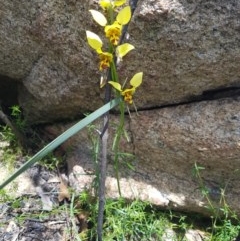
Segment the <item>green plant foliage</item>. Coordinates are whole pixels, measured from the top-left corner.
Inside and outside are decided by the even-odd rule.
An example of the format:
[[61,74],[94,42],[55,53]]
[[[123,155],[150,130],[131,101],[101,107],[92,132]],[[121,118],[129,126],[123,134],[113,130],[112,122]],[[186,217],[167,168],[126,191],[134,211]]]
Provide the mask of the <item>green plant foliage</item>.
[[3,190],[0,190],[0,203],[5,203],[11,200],[11,196],[9,195],[7,191]]
[[[162,236],[166,234],[166,229],[172,226],[166,213],[158,212],[152,208],[149,203],[137,200],[130,202],[122,198],[115,200],[107,199],[105,205],[105,215],[106,217],[104,221],[103,232],[103,240],[109,241],[112,240],[120,241],[125,240],[142,240],[146,241],[153,240],[161,240]],[[96,222],[96,217],[98,214],[98,209],[94,198],[86,192],[80,194],[78,201],[81,203],[82,210],[89,212],[89,218],[88,220],[91,228],[87,231],[88,233],[88,240],[92,240],[96,238],[96,231],[97,227]]]
[[201,175],[201,170],[202,172],[205,168],[200,166],[196,163],[195,162],[193,173],[197,180],[198,180],[200,188],[202,194],[206,199],[208,204],[206,208],[209,210],[212,215],[212,227],[210,227],[211,231],[211,236],[209,240],[210,241],[232,241],[237,237],[240,232],[240,221],[237,216],[234,212],[229,206],[226,201],[225,195],[226,187],[227,189],[228,181],[224,188],[221,189],[221,192],[219,200],[217,204],[216,203],[215,205],[216,201],[212,202],[209,190],[205,184],[203,179]]
[[0,139],[1,141],[5,141],[12,144],[16,145],[17,143],[16,137],[11,128],[7,126],[0,126]]
[[60,158],[55,157],[52,153],[51,153],[46,156],[46,157],[41,160],[40,160],[39,164],[44,167],[48,170],[53,171],[57,169],[62,163],[63,165],[63,160]]
[[16,105],[15,105],[11,107],[11,115],[17,128],[21,131],[24,132],[26,127],[26,122],[23,118],[21,108],[20,110],[20,106]]
[[150,240],[154,237],[160,240],[166,229],[170,226],[168,220],[164,216],[160,216],[155,213],[148,213],[146,209],[150,204],[136,200],[131,203],[127,203],[122,199],[116,201],[108,200],[106,204],[106,214],[107,218],[104,224],[104,240],[146,240]]
[[14,169],[16,162],[22,155],[21,149],[18,145],[16,138],[11,128],[7,126],[0,126],[0,158],[1,162],[0,164],[4,165],[9,171],[12,171]]
[[210,241],[231,241],[235,240],[238,235],[240,231],[240,223],[238,220],[238,224],[233,224],[231,219],[223,219],[218,224],[217,223],[213,229],[213,233],[212,233]]
[[99,160],[100,144],[100,140],[99,131],[96,125],[92,124],[88,126],[88,139],[90,140],[91,146],[92,159],[94,166],[95,173],[95,177],[92,184],[92,185],[94,189],[96,197],[99,186],[99,178],[100,174],[99,165]]

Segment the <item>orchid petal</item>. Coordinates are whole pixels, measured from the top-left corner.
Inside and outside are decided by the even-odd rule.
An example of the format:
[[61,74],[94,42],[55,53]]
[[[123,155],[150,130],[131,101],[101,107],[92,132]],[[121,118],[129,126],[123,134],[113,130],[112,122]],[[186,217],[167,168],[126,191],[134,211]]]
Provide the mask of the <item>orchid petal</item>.
[[122,95],[126,95],[124,94],[129,93],[132,95],[134,94],[136,89],[135,88],[134,86],[133,88],[127,89],[126,88],[123,92],[122,90]]
[[143,76],[143,72],[138,72],[140,73],[135,74],[131,80],[130,79],[130,84],[135,88],[136,88],[141,85]]
[[106,9],[111,7],[113,8],[121,6],[126,3],[126,0],[117,0],[113,1],[107,0],[99,0],[99,5],[104,9]]
[[123,57],[129,52],[135,48],[133,45],[127,43],[123,43],[125,44],[119,45],[116,49],[117,57],[121,58]]
[[117,22],[123,25],[127,24],[130,21],[131,17],[131,10],[130,6],[127,6],[125,7],[119,11],[119,12],[116,18]]
[[99,36],[94,33],[90,31],[86,31],[87,39],[88,43],[92,48],[98,52],[99,52],[102,47],[103,44],[102,41]]
[[107,9],[107,8],[111,7],[111,3],[110,0],[100,0],[99,3],[99,4],[103,9]]
[[109,85],[110,84],[116,89],[121,92],[122,92],[122,89],[120,84],[116,82],[112,81],[108,81]]
[[89,10],[93,18],[99,25],[104,26],[107,24],[107,20],[105,16],[100,12],[95,10]]
[[126,3],[126,0],[115,0],[114,2],[114,6],[121,6]]

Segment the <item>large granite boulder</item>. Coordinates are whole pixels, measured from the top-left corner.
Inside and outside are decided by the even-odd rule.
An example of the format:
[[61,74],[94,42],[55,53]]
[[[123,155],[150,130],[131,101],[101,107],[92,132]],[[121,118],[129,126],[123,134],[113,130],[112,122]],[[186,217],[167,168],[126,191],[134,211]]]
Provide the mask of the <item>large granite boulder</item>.
[[[221,206],[220,201],[223,192],[229,206],[240,215],[239,198],[240,191],[239,186],[240,178],[239,174],[240,136],[240,109],[239,104],[240,98],[234,99],[225,99],[188,104],[157,110],[144,111],[137,115],[133,113],[131,118],[127,118],[125,127],[130,138],[129,142],[123,139],[121,145],[121,151],[134,154],[136,159],[132,160],[126,157],[122,158],[119,165],[121,190],[123,196],[129,199],[136,198],[149,201],[156,205],[163,207],[168,207],[179,210],[199,212],[209,215],[209,209],[205,208],[209,205],[202,192],[202,187],[207,192],[212,203],[216,207]],[[86,129],[65,143],[62,147],[65,153],[70,149],[67,156],[70,185],[80,191],[86,188],[91,188],[96,175],[91,142],[89,138],[91,132]],[[106,185],[108,195],[115,198],[119,197],[114,168],[113,155],[110,151]],[[52,137],[61,134],[69,125],[60,125],[46,126],[46,133]],[[202,180],[194,175],[195,165],[205,168],[199,171]],[[117,123],[117,117],[112,115],[110,120]],[[100,122],[96,122],[95,129],[101,128]],[[111,125],[111,133],[113,134],[115,125]],[[108,146],[111,151],[111,139]],[[132,165],[133,169],[128,167]]]
[[[139,71],[144,71],[144,82],[135,101],[139,109],[144,108],[160,107],[164,105],[188,101],[210,89],[238,86],[240,73],[239,65],[240,57],[239,13],[240,3],[234,0],[224,1],[220,0],[208,1],[176,0],[172,1],[162,0],[145,0],[139,2],[129,27],[129,41],[137,48],[127,56],[120,70],[121,78],[131,78],[133,74]],[[102,92],[99,88],[100,74],[97,70],[96,56],[86,43],[85,30],[92,30],[99,34],[102,30],[93,22],[88,9],[97,7],[96,1],[74,0],[21,1],[1,1],[0,26],[1,33],[0,40],[0,74],[20,81],[19,102],[23,109],[27,120],[32,123],[48,122],[58,119],[74,117],[83,112],[94,110],[102,104]]]

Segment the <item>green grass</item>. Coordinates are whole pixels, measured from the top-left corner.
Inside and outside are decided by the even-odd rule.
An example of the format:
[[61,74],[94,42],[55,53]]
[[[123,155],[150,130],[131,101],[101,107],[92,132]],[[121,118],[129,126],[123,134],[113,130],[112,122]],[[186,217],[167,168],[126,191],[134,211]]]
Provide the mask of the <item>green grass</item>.
[[106,205],[106,219],[104,223],[104,240],[150,240],[154,238],[160,239],[164,234],[166,229],[170,227],[170,223],[164,215],[159,215],[151,211],[149,212],[146,210],[149,204],[137,200],[132,202],[127,202],[121,199],[115,201],[111,200],[107,200]]
[[[164,210],[160,210],[148,203],[137,200],[131,202],[124,199],[116,199],[118,200],[106,199],[105,216],[103,234],[104,240],[108,241],[112,240],[119,241],[132,241],[136,240],[151,241],[164,240],[163,237],[172,236],[171,241],[187,241],[183,234],[189,229],[199,229],[205,232],[208,237],[203,240],[207,241],[234,241],[240,230],[240,223],[230,218],[216,221],[214,228],[210,219],[203,218],[199,215],[194,215]],[[28,198],[33,198],[27,196],[16,198],[12,198],[8,192],[0,191],[0,200],[10,207],[11,213],[15,213],[12,217],[19,226],[23,225],[24,221],[28,219],[47,220],[56,217],[63,221],[67,220],[71,224],[65,227],[68,233],[74,236],[71,240],[78,240],[92,241],[96,240],[96,234],[97,206],[96,198],[90,195],[87,191],[77,195],[72,193],[70,202],[65,202],[64,205],[57,205],[50,212],[38,210],[32,213],[29,211],[16,211],[21,209],[23,203],[28,202]],[[77,219],[81,214],[85,214],[86,220],[87,228],[79,232],[79,223]],[[40,202],[36,196],[36,203]],[[174,233],[168,231],[173,229]]]
[[[178,225],[171,223],[169,216],[166,212],[160,212],[155,210],[149,203],[136,200],[131,202],[122,198],[115,200],[111,199],[107,199],[105,206],[105,216],[103,232],[103,240],[110,241],[114,240],[118,241],[129,240],[141,240],[145,241],[156,240],[162,240],[162,236],[166,235],[166,230]],[[97,209],[96,200],[90,195],[86,192],[84,192],[74,201],[79,201],[81,205],[79,211],[88,212],[88,219],[89,229],[85,230],[85,234],[86,240],[95,240],[96,231]]]
[[[224,187],[220,189],[221,193],[218,202],[212,200],[208,189],[204,182],[204,180],[201,175],[205,168],[195,163],[193,170],[193,173],[196,179],[198,180],[200,189],[204,198],[206,199],[207,203],[206,207],[211,215],[211,226],[206,229],[210,231],[210,236],[208,241],[234,241],[240,232],[240,222],[239,218],[227,203],[225,197],[225,192],[228,186],[230,179],[226,181],[226,183]],[[235,171],[238,172],[238,170]]]

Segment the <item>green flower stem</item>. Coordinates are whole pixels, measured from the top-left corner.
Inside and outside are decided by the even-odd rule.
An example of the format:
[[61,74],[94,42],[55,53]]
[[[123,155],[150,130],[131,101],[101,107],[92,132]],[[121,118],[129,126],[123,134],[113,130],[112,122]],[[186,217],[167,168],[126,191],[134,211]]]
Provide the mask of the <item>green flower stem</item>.
[[111,66],[111,73],[112,81],[119,82],[118,77],[118,75],[115,62],[116,62],[116,57],[113,62],[112,61],[110,68]]
[[110,7],[107,9],[108,23],[110,26],[114,21],[114,11],[112,7]]
[[[114,139],[113,144],[112,150],[114,151],[114,168],[117,181],[118,191],[121,198],[120,180],[119,177],[119,149],[121,137],[123,133],[124,129],[124,123],[125,117],[124,113],[125,109],[125,104],[123,100],[119,103],[120,115],[120,122],[117,129],[116,134]],[[111,65],[111,67],[112,81],[119,82],[118,78],[118,74],[116,69],[115,60]],[[118,98],[121,97],[121,93],[118,91],[116,91],[116,93]]]
[[121,138],[123,134],[124,130],[125,116],[124,112],[125,108],[125,102],[122,100],[119,105],[120,111],[120,122],[118,126],[116,134],[114,140],[112,150],[113,148],[114,154],[114,167],[115,173],[117,180],[118,191],[121,198],[120,180],[119,177],[119,150]]

